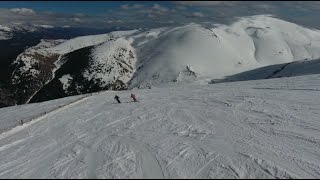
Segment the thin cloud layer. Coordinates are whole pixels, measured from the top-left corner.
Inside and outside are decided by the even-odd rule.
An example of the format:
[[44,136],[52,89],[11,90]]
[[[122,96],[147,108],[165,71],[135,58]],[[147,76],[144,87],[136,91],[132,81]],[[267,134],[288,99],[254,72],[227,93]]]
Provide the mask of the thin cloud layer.
[[204,17],[204,14],[200,12],[195,12],[191,14],[194,16],[197,17]]
[[121,8],[126,10],[135,9],[143,8],[145,6],[141,4],[132,4],[134,5],[127,4],[123,4],[125,5],[121,5]]
[[239,3],[239,1],[175,1],[176,4],[191,6],[209,6],[226,5],[235,5]]
[[317,20],[320,15],[320,2],[292,2],[244,1],[174,1],[166,4],[160,2],[154,3],[123,3],[112,9],[106,9],[106,11],[100,14],[73,13],[60,13],[49,11],[36,11],[33,9],[23,7],[8,9],[0,9],[0,24],[27,23],[31,24],[46,25],[58,27],[82,27],[101,28],[120,27],[128,29],[140,28],[151,28],[164,26],[181,25],[192,22],[201,24],[228,23],[234,21],[237,17],[261,14],[271,14],[277,17],[299,24],[316,28],[320,28],[320,22]]
[[169,9],[158,4],[154,4],[152,8],[155,10],[157,10],[163,12],[167,12],[168,10]]
[[16,13],[22,15],[35,15],[36,14],[34,10],[27,8],[13,8],[9,10],[14,13]]

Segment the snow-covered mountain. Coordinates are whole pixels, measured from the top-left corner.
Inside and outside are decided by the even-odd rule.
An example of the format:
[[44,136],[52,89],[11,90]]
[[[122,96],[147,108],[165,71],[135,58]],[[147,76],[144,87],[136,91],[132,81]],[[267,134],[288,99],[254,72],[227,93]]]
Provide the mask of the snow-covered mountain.
[[34,25],[26,23],[22,24],[10,23],[12,24],[0,25],[0,40],[8,40],[12,39],[15,35],[17,33],[21,33],[26,34],[32,32],[43,31],[41,30],[45,29],[49,27],[50,27],[54,28],[52,26],[44,25]]
[[[142,44],[137,43],[138,71],[131,81],[131,87],[142,85],[147,83],[156,85],[164,82],[175,81],[187,66],[192,68],[193,72],[200,78],[221,78],[225,76],[269,65],[291,62],[299,60],[312,59],[318,59],[320,56],[320,31],[308,29],[295,24],[267,16],[254,16],[252,17],[242,18],[238,21],[230,25],[216,25],[212,28],[208,27],[204,27],[196,24],[191,24],[181,27],[164,30],[157,37]],[[145,36],[149,35],[146,32]]]
[[78,27],[74,27],[67,25],[59,27],[60,26],[55,26],[47,24],[42,24],[20,23],[16,23],[12,22],[14,23],[0,24],[0,41],[6,40],[10,40],[15,39],[16,36],[24,35],[27,36],[32,36],[36,35],[43,38],[51,39],[64,38],[68,38],[68,39],[91,34],[103,34],[107,32],[111,32],[116,30],[116,28],[103,29],[93,28]]
[[11,28],[8,27],[3,25],[0,25],[0,40],[5,40],[10,39],[12,35],[11,35],[10,31],[11,33]]
[[[110,89],[118,90],[156,86],[162,86],[168,83],[177,82],[182,83],[186,82],[199,81],[211,82],[212,79],[221,79],[228,76],[271,65],[287,63],[302,60],[312,60],[320,58],[320,30],[310,29],[288,22],[266,15],[258,15],[249,17],[244,17],[229,25],[215,24],[205,27],[201,25],[192,23],[179,27],[166,27],[154,29],[125,31],[117,31],[106,34],[79,37],[68,40],[58,40],[63,43],[56,44],[52,41],[53,46],[38,48],[41,44],[33,47],[34,53],[43,55],[42,60],[46,65],[44,70],[36,63],[40,61],[27,50],[18,56],[13,77],[20,80],[25,87],[25,76],[34,81],[39,85],[27,82],[27,85],[35,87],[23,97],[21,102],[37,102],[61,97]],[[31,60],[27,64],[21,57],[26,57]],[[30,73],[17,73],[29,68]],[[39,69],[29,64],[38,65]],[[29,91],[22,88],[23,93]],[[46,60],[55,55],[52,60]]]
[[[206,85],[178,85],[165,88],[139,89],[133,91],[140,102],[131,102],[130,95],[131,91],[107,91],[98,93],[68,97],[39,103],[0,108],[0,178],[8,178],[49,179],[53,178],[80,179],[110,178],[133,179],[144,178],[148,179],[173,178],[182,179],[186,178],[217,179],[233,178],[266,179],[274,178],[287,179],[320,179],[320,172],[320,120],[320,92],[320,74],[285,78]],[[113,98],[115,94],[120,96],[121,104],[116,103]]]
[[[58,28],[49,28],[49,29],[37,27],[36,31],[27,31],[22,30],[30,26],[21,25],[17,26],[10,26],[13,37],[10,39],[0,40],[0,46],[1,50],[0,57],[0,107],[28,102],[32,96],[54,77],[54,73],[59,67],[60,58],[64,53],[68,53],[87,46],[91,46],[106,41],[110,35],[111,37],[118,34],[122,35],[121,32],[116,32],[106,35],[107,34],[97,35],[91,35],[91,40],[86,39],[86,35],[67,41],[58,37],[66,38],[88,33],[94,33],[101,32],[101,30],[83,29],[77,29],[67,28],[67,30],[62,30]],[[63,42],[67,42],[60,46],[58,45]],[[7,31],[9,27],[3,27]],[[107,29],[102,31],[103,32],[109,31]],[[48,39],[48,37],[52,37],[54,39]]]

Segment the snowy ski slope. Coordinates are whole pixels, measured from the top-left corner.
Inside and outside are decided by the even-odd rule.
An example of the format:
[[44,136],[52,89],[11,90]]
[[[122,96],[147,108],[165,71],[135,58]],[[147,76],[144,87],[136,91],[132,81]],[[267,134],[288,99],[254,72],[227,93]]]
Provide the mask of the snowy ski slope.
[[[25,116],[39,115],[29,122],[0,134],[0,178],[7,178],[320,178],[320,74],[287,78],[225,83],[206,85],[193,84],[183,85],[171,85],[165,88],[158,88],[133,90],[140,102],[134,104],[129,98],[131,91],[107,91],[87,96],[80,96],[39,103],[4,108],[0,109],[0,125],[18,121]],[[118,105],[113,98],[115,94],[119,95],[123,103]],[[58,108],[54,108],[61,104],[65,106]],[[47,114],[41,115],[46,108]]]

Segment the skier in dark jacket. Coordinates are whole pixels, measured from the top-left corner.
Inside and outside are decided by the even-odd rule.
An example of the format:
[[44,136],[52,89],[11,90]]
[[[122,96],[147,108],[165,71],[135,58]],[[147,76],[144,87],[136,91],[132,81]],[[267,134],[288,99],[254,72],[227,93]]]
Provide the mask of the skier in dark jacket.
[[116,95],[115,96],[114,98],[117,100],[118,103],[122,103],[120,101],[120,97]]
[[131,93],[131,98],[135,101],[133,102],[137,102],[137,100],[135,94]]

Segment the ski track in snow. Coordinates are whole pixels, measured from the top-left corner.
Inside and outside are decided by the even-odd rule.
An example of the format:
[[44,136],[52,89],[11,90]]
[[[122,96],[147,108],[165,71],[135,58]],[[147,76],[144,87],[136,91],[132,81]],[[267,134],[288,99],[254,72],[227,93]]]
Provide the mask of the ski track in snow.
[[[123,101],[129,101],[131,91],[107,91],[80,99],[37,118],[28,123],[1,134],[0,143],[0,177],[5,178],[162,178],[320,178],[320,113],[319,93],[308,89],[319,89],[319,75],[241,82],[225,83],[210,85],[197,85],[193,84],[163,88],[135,90],[140,103],[130,103],[114,104],[114,94],[119,95]],[[4,116],[10,119],[10,114],[20,114],[15,111],[0,111],[0,116]],[[291,82],[286,91],[276,88],[285,88],[281,85],[287,81]],[[31,112],[42,111],[35,107]],[[23,106],[35,106],[32,104]]]

